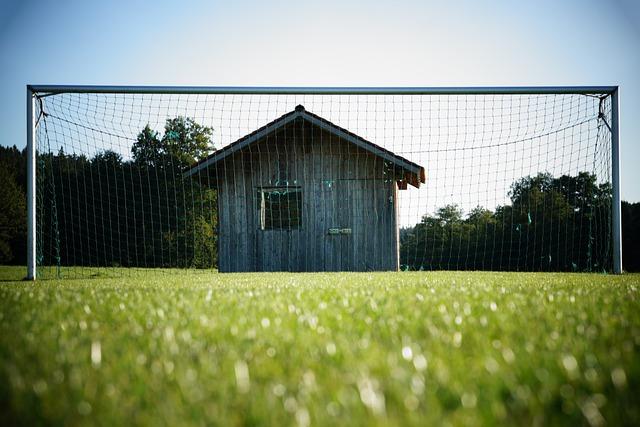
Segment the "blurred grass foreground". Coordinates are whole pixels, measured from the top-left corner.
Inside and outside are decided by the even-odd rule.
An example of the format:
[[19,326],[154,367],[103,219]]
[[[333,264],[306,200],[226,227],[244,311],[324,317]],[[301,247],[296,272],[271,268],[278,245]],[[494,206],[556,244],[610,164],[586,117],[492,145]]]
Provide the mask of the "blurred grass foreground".
[[615,276],[583,274],[435,272],[395,273],[241,274],[143,272],[122,277],[81,280],[45,280],[33,283],[15,281],[24,271],[0,266],[0,425],[25,425],[337,425],[640,425],[640,362],[640,275]]

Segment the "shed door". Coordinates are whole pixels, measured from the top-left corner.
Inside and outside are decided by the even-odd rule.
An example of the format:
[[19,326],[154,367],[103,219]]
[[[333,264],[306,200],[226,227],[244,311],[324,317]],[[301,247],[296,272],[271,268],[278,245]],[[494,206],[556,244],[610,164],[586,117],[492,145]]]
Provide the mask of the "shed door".
[[353,181],[347,180],[324,180],[315,183],[317,199],[315,205],[315,236],[316,243],[319,247],[318,253],[321,264],[318,269],[322,271],[352,271],[357,269],[354,264],[357,255],[354,251],[354,244],[355,234],[360,232],[354,223],[353,215],[356,204],[352,193]]
[[317,183],[316,232],[315,236],[322,249],[318,251],[323,264],[318,270],[331,271],[384,271],[397,269],[397,224],[395,206],[395,184],[375,179],[345,179]]

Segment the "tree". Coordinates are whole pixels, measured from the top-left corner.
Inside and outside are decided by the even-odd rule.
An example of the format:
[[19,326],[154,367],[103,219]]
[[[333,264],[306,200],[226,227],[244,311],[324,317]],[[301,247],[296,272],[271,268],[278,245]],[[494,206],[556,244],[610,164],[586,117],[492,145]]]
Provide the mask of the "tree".
[[24,192],[20,189],[16,182],[14,177],[4,165],[0,162],[0,180],[3,184],[0,187],[0,263],[6,263],[12,261],[14,257],[14,252],[12,247],[15,246],[15,240],[19,238],[26,239],[25,233],[26,229],[26,200]]
[[196,161],[206,157],[211,151],[213,147],[211,141],[212,129],[197,123],[192,119],[180,116],[173,119],[167,119],[165,126],[165,133],[162,139],[162,145],[164,150],[171,158],[175,160],[180,168],[188,167]]
[[[147,125],[139,134],[132,148],[132,154],[136,171],[131,177],[138,182],[133,187],[142,189],[140,200],[142,206],[150,206],[153,212],[143,212],[138,216],[142,222],[147,216],[146,233],[153,237],[150,241],[147,237],[142,258],[145,265],[154,266],[210,268],[216,266],[217,260],[215,233],[217,222],[215,191],[193,180],[181,177],[183,170],[198,160],[207,156],[214,148],[211,139],[212,129],[196,123],[193,119],[179,116],[166,121],[162,136]],[[139,229],[144,228],[141,223]]]
[[630,203],[622,201],[622,223],[623,265],[624,271],[635,272],[640,272],[640,203]]
[[158,136],[158,132],[152,130],[148,124],[147,124],[143,130],[138,134],[137,139],[132,148],[132,155],[134,160],[137,165],[145,167],[159,167],[163,162],[165,151]]
[[456,225],[459,225],[462,221],[463,212],[457,204],[449,204],[437,210],[436,215],[437,220],[444,226],[449,226],[450,228]]
[[122,156],[119,154],[111,150],[106,150],[97,154],[96,154],[92,160],[93,163],[99,166],[106,167],[119,167],[122,163]]
[[148,125],[139,133],[137,139],[132,148],[132,154],[135,162],[141,166],[160,168],[171,168],[182,169],[207,156],[214,148],[211,140],[212,129],[197,123],[191,118],[180,116],[166,121],[162,137]]

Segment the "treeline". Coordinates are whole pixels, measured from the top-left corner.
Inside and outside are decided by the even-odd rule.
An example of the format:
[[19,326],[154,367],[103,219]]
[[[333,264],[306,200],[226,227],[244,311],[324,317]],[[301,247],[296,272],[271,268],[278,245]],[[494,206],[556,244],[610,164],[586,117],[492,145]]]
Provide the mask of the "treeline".
[[[182,176],[183,169],[212,150],[211,129],[199,125],[188,118],[179,117],[167,120],[163,136],[147,127],[140,132],[133,146],[131,160],[124,160],[120,154],[109,150],[97,153],[90,158],[82,154],[70,154],[63,151],[40,154],[37,160],[38,216],[38,265],[73,266],[172,267],[210,268],[217,266],[216,216],[216,192],[203,182],[199,182]],[[19,198],[12,194],[11,201],[16,207],[5,216],[12,218],[19,212],[22,220],[12,228],[13,236],[3,236],[12,250],[2,253],[1,263],[26,264],[25,237],[26,210],[16,202],[25,200],[26,182],[20,172],[25,169],[26,155],[14,148],[2,148],[0,158],[19,191]],[[16,161],[16,153],[20,154],[20,161]],[[2,210],[6,206],[3,197]]]
[[[511,204],[499,206],[493,211],[480,207],[475,208],[465,216],[457,205],[450,205],[440,208],[432,215],[424,215],[420,223],[413,227],[401,229],[401,268],[412,270],[450,269],[457,270],[556,271],[610,271],[612,266],[611,191],[609,184],[598,184],[594,175],[581,172],[576,176],[553,177],[547,173],[523,178],[512,184],[509,194]],[[638,240],[640,236],[640,204],[623,203],[623,266],[628,271],[640,271]]]
[[[43,265],[64,265],[146,267],[184,267],[209,268],[217,266],[217,195],[203,176],[200,180],[184,179],[181,172],[194,161],[205,156],[212,150],[211,129],[201,126],[186,117],[167,120],[162,136],[148,127],[140,132],[132,148],[131,160],[124,160],[120,154],[108,150],[91,156],[60,152],[38,155],[38,264]],[[553,177],[547,174],[523,178],[514,183],[509,194],[511,203],[492,210],[478,207],[465,214],[455,205],[448,205],[424,216],[418,225],[400,230],[402,269],[419,270],[448,269],[463,270],[562,271],[605,271],[611,269],[611,191],[607,184],[598,184],[594,175],[581,173],[577,176]],[[26,153],[14,147],[0,147],[0,264],[26,264]],[[622,203],[623,239],[623,264],[626,271],[640,271],[640,203]]]
[[629,203],[622,200],[622,235],[623,257],[623,268],[629,272],[640,272],[640,203]]
[[0,146],[0,264],[26,264],[26,221],[27,217],[26,210],[26,150],[19,151],[15,146],[11,147]]

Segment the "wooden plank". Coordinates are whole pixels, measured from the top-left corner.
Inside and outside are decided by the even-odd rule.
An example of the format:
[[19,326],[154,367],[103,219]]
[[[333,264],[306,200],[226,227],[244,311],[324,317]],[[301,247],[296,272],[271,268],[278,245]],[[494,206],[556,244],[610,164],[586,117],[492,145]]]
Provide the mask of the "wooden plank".
[[340,259],[340,239],[336,239],[328,235],[328,227],[339,227],[337,213],[338,187],[336,178],[339,176],[339,165],[337,153],[339,150],[339,143],[334,135],[326,135],[327,158],[327,165],[325,177],[330,183],[326,184],[327,188],[325,203],[325,209],[327,216],[327,227],[323,230],[328,249],[329,271],[339,271]]
[[[290,151],[293,154],[291,176],[294,185],[300,185],[302,189],[302,204],[304,207],[304,200],[305,190],[304,186],[301,182],[301,178],[304,164],[304,138],[302,121],[295,126],[295,137]],[[298,272],[305,271],[306,260],[305,239],[302,237],[304,232],[304,224],[306,213],[303,206],[301,213],[301,221],[300,228],[292,232],[292,245],[291,249],[293,253],[292,271]]]
[[252,156],[250,152],[246,152],[245,155],[244,171],[245,183],[245,196],[246,200],[245,213],[245,218],[247,230],[247,271],[257,271],[256,260],[256,237],[257,225],[256,220],[257,214],[256,203],[257,195],[253,184],[252,161]]
[[246,225],[244,222],[245,215],[244,196],[244,175],[242,172],[243,167],[240,155],[233,157],[233,169],[234,197],[233,201],[235,216],[234,214],[233,223],[236,239],[236,244],[235,248],[236,252],[234,261],[235,271],[241,272],[246,270],[245,264],[246,260],[244,243],[246,236]]
[[312,243],[313,241],[315,255],[314,262],[313,271],[326,271],[326,257],[324,229],[328,226],[325,223],[325,211],[323,175],[325,164],[325,157],[321,134],[316,127],[310,129],[312,152],[311,158],[313,174],[313,201],[315,222],[313,226]]
[[223,178],[219,184],[218,204],[219,206],[219,227],[218,240],[219,244],[218,253],[218,267],[220,272],[229,272],[231,271],[229,263],[229,247],[230,233],[228,203],[228,190],[227,192],[228,181]]
[[[370,270],[375,269],[375,263],[374,263],[377,234],[375,233],[377,217],[375,193],[373,191],[373,181],[370,179],[364,179],[364,193],[368,196],[366,200],[367,208],[367,214],[363,221],[363,226],[365,234],[365,249],[363,263],[363,268],[366,270]],[[367,156],[367,168],[372,167],[372,159]]]
[[[355,224],[355,220],[353,217],[353,212],[346,202],[344,203],[341,208],[343,215],[342,221],[343,227],[351,229],[351,234],[345,235],[342,236],[343,240],[342,252],[341,257],[343,261],[343,270],[350,271],[355,271],[354,252],[354,241],[353,228]],[[354,185],[354,180],[347,179],[342,181],[342,183],[345,189],[344,194],[344,200],[353,201],[355,196]]]
[[254,246],[255,237],[254,220],[253,222],[255,204],[252,189],[252,176],[250,170],[250,165],[248,161],[250,155],[248,151],[242,151],[241,165],[242,187],[243,203],[241,215],[243,223],[243,228],[242,232],[243,236],[243,249],[242,253],[243,259],[243,267],[242,271],[255,271],[255,244]]
[[237,262],[237,251],[238,231],[236,227],[236,187],[237,183],[234,178],[235,171],[231,163],[231,167],[225,169],[227,173],[226,175],[227,187],[226,191],[227,197],[227,205],[229,218],[228,219],[227,226],[229,231],[228,250],[228,263],[230,271],[236,272],[238,271]]
[[395,263],[393,270],[398,272],[400,268],[400,237],[399,233],[398,212],[398,189],[394,180],[389,184],[392,186],[393,198],[393,210],[394,208],[393,217],[392,231],[394,234],[394,243],[393,252]]

